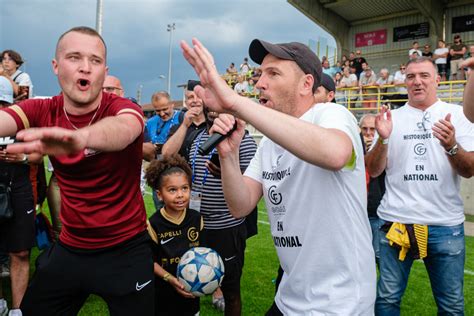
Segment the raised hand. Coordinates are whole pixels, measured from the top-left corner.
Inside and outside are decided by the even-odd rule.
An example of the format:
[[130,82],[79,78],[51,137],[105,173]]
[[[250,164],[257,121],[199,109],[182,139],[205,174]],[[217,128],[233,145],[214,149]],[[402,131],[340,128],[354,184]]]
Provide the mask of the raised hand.
[[448,152],[456,143],[455,134],[455,129],[451,122],[451,115],[452,114],[448,113],[445,118],[440,120],[434,124],[432,128],[433,134],[440,142],[441,146]]
[[196,86],[194,90],[197,94],[211,110],[221,113],[226,112],[233,113],[235,104],[240,96],[228,86],[224,79],[220,76],[216,69],[213,57],[210,53],[197,39],[193,38],[193,47],[191,47],[185,42],[181,40],[181,47],[185,58],[191,65],[200,79],[202,86]]
[[381,111],[377,115],[375,121],[375,126],[380,138],[385,139],[389,138],[390,135],[392,131],[393,125],[392,121],[391,112],[386,106],[382,106]]
[[83,129],[77,130],[72,130],[56,127],[52,127],[50,128],[32,128],[18,132],[16,136],[16,139],[23,142],[11,144],[7,146],[7,152],[12,153],[37,153],[51,155],[64,155],[77,153],[85,148],[87,143],[88,132]]
[[188,127],[191,125],[193,120],[197,117],[198,117],[202,110],[201,108],[194,107],[190,107],[186,112],[183,119],[183,123]]

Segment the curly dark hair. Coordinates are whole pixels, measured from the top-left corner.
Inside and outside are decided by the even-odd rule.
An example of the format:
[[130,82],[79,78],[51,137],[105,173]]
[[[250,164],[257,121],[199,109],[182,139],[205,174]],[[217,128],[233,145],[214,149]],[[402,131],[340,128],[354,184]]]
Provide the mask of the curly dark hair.
[[190,186],[191,186],[192,176],[192,171],[187,162],[183,157],[177,154],[172,154],[174,155],[164,156],[158,160],[153,160],[150,164],[146,171],[145,177],[148,184],[151,187],[155,190],[159,190],[162,185],[163,178],[168,175],[177,173],[180,174],[184,174],[187,178]]

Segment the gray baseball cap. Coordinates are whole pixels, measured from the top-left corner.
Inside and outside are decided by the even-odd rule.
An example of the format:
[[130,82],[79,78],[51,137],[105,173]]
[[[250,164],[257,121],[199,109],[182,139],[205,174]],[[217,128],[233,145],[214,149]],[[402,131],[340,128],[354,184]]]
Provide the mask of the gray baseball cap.
[[290,60],[294,61],[305,74],[311,74],[314,79],[314,84],[313,91],[321,85],[322,67],[319,59],[314,52],[311,51],[308,46],[298,42],[274,44],[258,39],[254,39],[249,46],[249,55],[254,62],[261,64],[266,55],[269,54],[281,59]]

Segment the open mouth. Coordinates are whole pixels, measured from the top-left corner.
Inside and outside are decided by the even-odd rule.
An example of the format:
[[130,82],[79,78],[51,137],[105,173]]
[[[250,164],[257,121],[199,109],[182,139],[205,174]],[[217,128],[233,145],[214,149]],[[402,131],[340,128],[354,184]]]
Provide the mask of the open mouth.
[[261,96],[259,99],[259,103],[262,105],[266,105],[268,101],[268,99],[264,97]]
[[80,90],[87,90],[90,85],[90,81],[86,79],[78,79],[77,82],[77,84]]

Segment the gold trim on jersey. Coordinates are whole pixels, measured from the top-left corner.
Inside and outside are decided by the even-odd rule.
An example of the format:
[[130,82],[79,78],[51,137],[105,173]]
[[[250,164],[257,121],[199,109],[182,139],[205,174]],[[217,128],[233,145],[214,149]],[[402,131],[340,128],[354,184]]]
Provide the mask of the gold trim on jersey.
[[24,126],[24,129],[26,129],[30,128],[30,125],[27,117],[23,110],[18,105],[14,105],[9,108],[14,111],[20,118]]
[[117,115],[126,114],[134,114],[136,115],[142,120],[143,124],[145,123],[142,115],[137,111],[133,109],[124,109],[120,110],[117,114]]
[[151,225],[151,224],[148,219],[147,222],[147,230],[150,236],[155,243],[158,244],[158,237],[155,231]]
[[171,217],[166,211],[165,207],[164,207],[160,209],[160,211],[161,215],[167,220],[176,225],[180,225],[183,221],[186,215],[186,213],[187,209],[184,210],[181,215],[177,218]]

